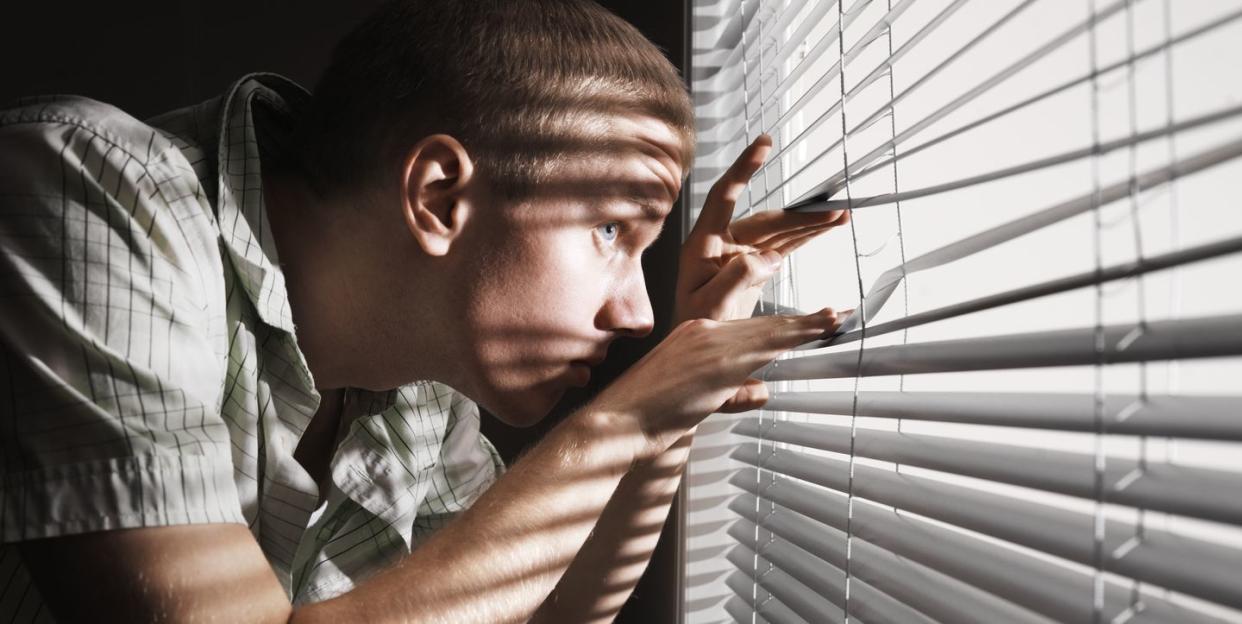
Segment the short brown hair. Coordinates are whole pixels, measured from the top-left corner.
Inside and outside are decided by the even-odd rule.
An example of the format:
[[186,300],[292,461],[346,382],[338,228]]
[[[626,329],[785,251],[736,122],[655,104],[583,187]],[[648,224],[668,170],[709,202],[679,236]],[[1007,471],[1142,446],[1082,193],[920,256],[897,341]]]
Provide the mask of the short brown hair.
[[443,132],[459,139],[499,191],[511,197],[521,196],[548,176],[559,159],[585,147],[579,121],[598,112],[642,112],[668,123],[682,138],[683,168],[688,170],[693,148],[693,112],[685,85],[664,54],[630,24],[590,0],[389,0],[340,41],[314,92],[311,107],[298,132],[302,162],[318,192],[325,194],[396,182],[404,152],[422,137]]

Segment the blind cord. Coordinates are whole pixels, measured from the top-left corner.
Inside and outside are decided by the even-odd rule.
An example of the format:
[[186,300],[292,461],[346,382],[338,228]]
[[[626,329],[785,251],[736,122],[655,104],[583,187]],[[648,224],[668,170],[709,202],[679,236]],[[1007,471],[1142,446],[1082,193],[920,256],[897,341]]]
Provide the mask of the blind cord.
[[[898,149],[895,143],[897,133],[894,95],[895,89],[894,66],[886,65],[888,74],[889,100],[890,138],[894,143],[892,162],[892,185],[894,193],[901,193],[897,162],[899,160]],[[895,204],[895,212],[897,224],[897,239],[901,263],[904,268],[907,261],[901,204],[898,200]],[[910,307],[908,282],[903,272],[903,316],[909,317],[910,313]],[[892,24],[887,22],[886,37],[889,57],[893,57],[893,45]],[[898,375],[898,391],[904,391],[905,375]],[[908,329],[902,329],[902,345],[908,344]],[[896,429],[899,434],[902,430],[903,420],[899,418],[896,422]],[[900,474],[902,466],[898,462],[893,469]],[[892,12],[892,0],[888,0],[889,11]]]
[[[1091,623],[1098,624],[1102,622],[1105,595],[1103,556],[1106,525],[1104,511],[1104,481],[1106,462],[1103,446],[1105,429],[1104,414],[1104,382],[1103,377],[1106,349],[1103,319],[1103,306],[1104,294],[1102,280],[1095,284],[1093,346],[1096,361],[1093,366],[1093,417],[1094,441],[1093,471],[1092,592]],[[1103,270],[1101,196],[1099,107],[1100,93],[1098,66],[1097,14],[1094,0],[1088,0],[1089,15],[1087,23],[1088,56],[1090,71],[1090,135],[1092,151],[1090,162],[1092,191],[1091,200],[1094,269],[1098,275]],[[1127,183],[1127,193],[1132,192],[1133,184]]]
[[[1135,49],[1135,30],[1133,0],[1126,7],[1126,39],[1128,67],[1126,72],[1128,91],[1127,95],[1130,137],[1138,135],[1138,109]],[[1145,263],[1145,259],[1137,178],[1137,145],[1131,144],[1128,155],[1129,177],[1131,188],[1129,212],[1132,226],[1135,251],[1135,261],[1141,268]],[[1146,361],[1140,361],[1137,369],[1139,389],[1138,396],[1132,404],[1116,417],[1120,421],[1144,407],[1149,396],[1149,368]],[[1147,509],[1139,506],[1133,536],[1111,553],[1114,559],[1120,558],[1141,544],[1145,538]],[[1146,290],[1146,276],[1141,272],[1135,277],[1138,323],[1135,330],[1140,334],[1147,331]],[[1134,578],[1131,586],[1130,605],[1113,621],[1119,624],[1128,620],[1143,610],[1144,606],[1141,599],[1142,581]],[[1135,479],[1140,478],[1147,472],[1148,437],[1144,435],[1138,438],[1138,460],[1133,473]],[[1131,482],[1128,475],[1122,482]],[[1166,85],[1166,90],[1171,89],[1171,85]]]
[[[853,486],[855,470],[855,447],[857,428],[857,408],[861,376],[854,376],[853,395],[850,419],[850,441],[848,467],[846,530],[846,549],[843,612],[845,624],[850,623],[850,602],[852,590],[853,528],[854,505]],[[844,104],[846,96],[844,64],[845,58],[843,23],[846,15],[843,4],[844,0],[838,0],[837,40],[841,69],[839,79],[840,90],[841,140],[843,169],[848,171],[849,163],[847,144],[847,118]],[[865,287],[863,282],[857,232],[857,224],[852,207],[847,206],[850,216],[849,225],[854,254],[854,259],[860,304],[857,313],[865,314]],[[857,362],[861,366],[866,342],[865,337],[865,320],[861,329],[863,337],[859,340]],[[850,182],[847,175],[844,187],[847,203],[851,195]]]

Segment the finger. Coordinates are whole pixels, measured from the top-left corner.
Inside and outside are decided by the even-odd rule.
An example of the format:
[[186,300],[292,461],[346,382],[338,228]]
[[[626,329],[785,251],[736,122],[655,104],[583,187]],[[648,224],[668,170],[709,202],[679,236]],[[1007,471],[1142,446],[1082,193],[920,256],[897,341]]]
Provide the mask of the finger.
[[[839,226],[836,222],[825,225],[821,225],[804,228],[781,235],[772,237],[758,246],[760,249],[776,251],[783,256],[787,256],[803,244],[808,241],[824,234]],[[788,245],[794,241],[801,241],[800,243],[791,247]]]
[[836,313],[830,308],[825,308],[816,312],[800,316],[779,316],[757,317],[749,320],[760,322],[767,321],[766,326],[756,324],[754,338],[757,355],[765,359],[760,365],[770,361],[787,350],[813,340],[823,338],[835,331],[840,322]]
[[[765,247],[770,248],[779,245],[790,238],[814,231],[825,232],[848,222],[848,217],[838,215],[836,219],[826,222],[817,222],[807,226],[790,229],[776,233],[751,246],[756,247]],[[847,214],[842,211],[842,215]]]
[[811,227],[836,226],[844,223],[843,219],[847,219],[847,211],[842,210],[815,212],[804,212],[780,210],[766,210],[736,221],[730,225],[730,233],[735,241],[742,244],[757,245],[768,243],[772,239]]
[[783,257],[772,251],[739,254],[730,259],[721,270],[695,293],[696,297],[709,302],[719,302],[719,307],[726,309],[734,296],[743,292],[750,288],[761,284],[771,277],[779,268]]
[[736,352],[744,361],[742,366],[754,366],[749,370],[755,370],[767,364],[783,353],[799,345],[829,336],[838,328],[840,322],[835,312],[828,307],[805,315],[781,315],[755,316],[745,319],[726,322],[730,326],[739,328],[737,337],[732,339],[736,347]]
[[775,247],[771,249],[785,258],[802,246],[824,234],[831,228],[826,228],[815,231],[812,231],[783,241]]
[[761,134],[743,151],[729,168],[714,184],[707,195],[704,206],[692,231],[691,236],[705,232],[726,232],[732,219],[737,199],[745,189],[751,177],[762,165],[772,146],[771,138],[765,134]]
[[748,378],[731,398],[726,401],[716,412],[723,413],[736,413],[754,410],[762,407],[769,400],[769,392],[766,384],[756,378]]

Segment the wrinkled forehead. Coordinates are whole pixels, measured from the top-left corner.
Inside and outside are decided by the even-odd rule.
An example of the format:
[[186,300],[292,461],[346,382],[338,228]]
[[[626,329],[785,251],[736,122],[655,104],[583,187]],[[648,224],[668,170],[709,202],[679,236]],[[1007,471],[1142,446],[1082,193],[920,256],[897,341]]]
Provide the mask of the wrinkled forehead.
[[599,182],[625,188],[642,188],[644,196],[654,201],[673,203],[679,195],[687,164],[686,160],[693,157],[687,144],[689,139],[665,121],[651,116],[614,114],[600,117],[590,124],[594,129],[594,143],[600,147],[594,156],[581,163],[568,163],[570,169],[589,170]]
[[540,138],[520,147],[527,153],[542,151],[546,156],[540,178],[515,206],[555,206],[563,217],[566,201],[581,206],[623,202],[642,207],[646,213],[666,216],[679,195],[684,178],[684,161],[692,156],[687,146],[691,138],[666,121],[652,115],[619,113],[614,111],[582,111],[543,121]]

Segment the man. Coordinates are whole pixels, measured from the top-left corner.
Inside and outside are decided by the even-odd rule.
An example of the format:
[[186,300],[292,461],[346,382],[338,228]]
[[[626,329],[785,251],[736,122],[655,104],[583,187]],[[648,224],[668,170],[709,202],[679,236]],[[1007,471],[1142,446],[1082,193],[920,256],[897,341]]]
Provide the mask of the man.
[[653,324],[640,261],[675,201],[692,155],[692,113],[676,71],[632,27],[586,0],[398,0],[385,5],[340,44],[313,97],[276,75],[245,76],[219,98],[144,123],[102,103],[79,98],[41,98],[0,113],[0,288],[0,403],[3,407],[2,560],[9,575],[0,611],[14,621],[145,620],[498,622],[608,620],[617,612],[645,567],[682,470],[694,426],[711,411],[754,409],[767,395],[751,373],[781,352],[833,329],[833,313],[746,319],[764,281],[791,250],[845,220],[845,215],[764,213],[730,224],[734,201],[769,150],[766,136],[748,148],[716,185],[681,256],[676,329],[638,364],[552,431],[507,472],[479,430],[476,402],[513,426],[540,421],[569,386],[584,385],[614,338],[648,334]]

